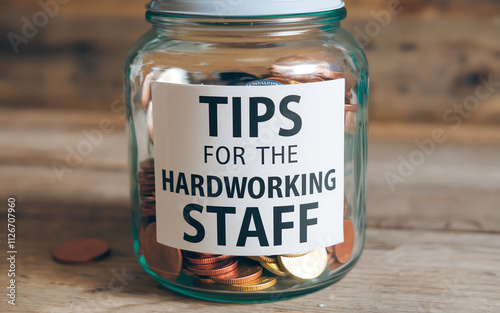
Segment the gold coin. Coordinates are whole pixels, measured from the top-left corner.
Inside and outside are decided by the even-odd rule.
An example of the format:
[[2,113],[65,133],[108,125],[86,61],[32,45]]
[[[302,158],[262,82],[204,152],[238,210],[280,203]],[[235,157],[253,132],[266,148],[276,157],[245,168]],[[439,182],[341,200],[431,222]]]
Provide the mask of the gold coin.
[[285,254],[280,256],[287,257],[291,257],[291,258],[304,256],[305,255],[310,252],[309,251],[307,252],[299,253],[289,254]]
[[265,269],[274,274],[280,276],[286,276],[286,273],[280,269],[280,268],[278,264],[279,263],[261,261],[260,263]]
[[292,276],[298,279],[305,280],[310,280],[319,277],[325,270],[328,264],[328,258],[327,254],[326,249],[322,248],[310,252],[303,256],[299,257],[292,258],[288,257],[278,256],[278,261],[281,268],[287,272]]
[[276,284],[277,278],[275,277],[265,276],[261,276],[261,277],[253,281],[244,284],[236,285],[228,285],[224,288],[234,291],[242,291],[247,292],[264,290],[273,286]]
[[272,256],[247,256],[247,258],[260,262],[262,261],[265,262],[277,263],[277,261],[276,257]]

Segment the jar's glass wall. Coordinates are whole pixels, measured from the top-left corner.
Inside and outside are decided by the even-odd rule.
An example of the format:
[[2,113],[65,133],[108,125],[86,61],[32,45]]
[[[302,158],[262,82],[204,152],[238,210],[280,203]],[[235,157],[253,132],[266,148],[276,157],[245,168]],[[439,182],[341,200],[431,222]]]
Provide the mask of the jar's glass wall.
[[[312,15],[264,18],[260,19],[233,19],[221,21],[217,18],[196,18],[165,16],[149,13],[147,18],[156,26],[139,40],[131,51],[126,66],[126,97],[131,189],[131,200],[135,251],[142,266],[163,285],[182,293],[210,300],[232,301],[271,301],[304,294],[327,286],[339,280],[354,266],[363,249],[365,226],[365,182],[366,160],[368,75],[366,59],[362,50],[349,33],[341,28],[339,20],[345,16],[344,9],[334,12]],[[182,265],[185,254],[178,259],[170,254],[162,260],[161,245],[151,241],[151,234],[155,227],[156,217],[154,175],[154,147],[151,93],[151,81],[162,79],[176,83],[204,85],[243,85],[255,79],[274,79],[284,84],[309,83],[345,77],[346,83],[344,188],[345,192],[345,219],[353,225],[354,248],[345,260],[332,256],[327,269],[321,276],[312,280],[300,280],[275,273],[277,280],[272,287],[261,290],[250,290],[243,292],[221,288],[194,275]],[[318,75],[318,69],[326,65],[330,71],[339,75]],[[292,70],[303,63],[314,64],[308,73],[303,67],[300,71]],[[335,247],[328,247],[327,253],[335,253]],[[152,257],[150,251],[156,251]],[[170,253],[167,249],[163,255]]]

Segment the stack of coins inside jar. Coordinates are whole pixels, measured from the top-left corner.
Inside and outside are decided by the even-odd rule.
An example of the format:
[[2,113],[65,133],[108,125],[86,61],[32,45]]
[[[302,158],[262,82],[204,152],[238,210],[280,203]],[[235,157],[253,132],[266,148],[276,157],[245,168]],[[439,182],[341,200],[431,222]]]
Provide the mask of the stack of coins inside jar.
[[[138,178],[142,218],[139,230],[140,252],[150,270],[159,276],[170,281],[189,281],[195,287],[217,290],[247,291],[269,290],[280,283],[309,281],[326,275],[340,268],[350,260],[355,245],[355,229],[349,217],[353,208],[346,193],[344,197],[344,239],[343,243],[311,251],[293,254],[252,256],[235,256],[201,253],[173,248],[158,243],[156,237],[157,225],[156,221],[155,180],[154,158],[147,158],[140,161]],[[356,128],[357,100],[355,90],[351,88],[352,83],[337,66],[310,56],[291,56],[277,59],[267,74],[258,76],[240,71],[212,73],[209,77],[194,77],[181,68],[155,69],[144,78],[142,100],[144,107],[151,145],[154,145],[153,128],[151,86],[152,81],[186,84],[248,86],[266,86],[311,83],[346,78],[345,95],[345,136],[354,136]]]

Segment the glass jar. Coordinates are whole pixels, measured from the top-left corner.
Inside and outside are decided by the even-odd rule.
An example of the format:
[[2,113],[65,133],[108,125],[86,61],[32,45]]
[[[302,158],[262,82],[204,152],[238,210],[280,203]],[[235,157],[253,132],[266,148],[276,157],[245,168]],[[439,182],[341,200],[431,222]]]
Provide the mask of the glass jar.
[[259,302],[280,300],[309,293],[337,282],[351,270],[361,255],[365,234],[365,183],[367,143],[368,66],[362,47],[339,25],[346,15],[343,2],[338,0],[289,1],[268,0],[231,1],[160,0],[149,3],[146,18],[153,26],[130,51],[126,65],[125,97],[127,110],[133,230],[135,252],[142,267],[162,285],[179,293],[208,300],[232,302]]

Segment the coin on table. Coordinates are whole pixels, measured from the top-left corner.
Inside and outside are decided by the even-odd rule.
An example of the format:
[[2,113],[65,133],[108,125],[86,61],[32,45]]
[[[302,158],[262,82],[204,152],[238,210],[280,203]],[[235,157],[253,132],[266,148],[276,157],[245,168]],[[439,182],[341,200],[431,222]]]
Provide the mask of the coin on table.
[[264,290],[273,286],[276,284],[277,279],[276,277],[266,276],[262,276],[257,279],[250,282],[244,284],[234,285],[228,285],[224,288],[234,291],[242,291],[247,292]]
[[146,229],[143,236],[144,245],[143,250],[143,254],[147,264],[154,272],[166,279],[175,280],[181,272],[182,266],[182,255],[181,250],[157,243],[157,227],[156,222],[150,224]]
[[293,258],[278,256],[278,260],[280,267],[290,274],[292,276],[298,279],[304,280],[308,280],[316,278],[320,276],[325,270],[328,264],[328,258],[327,253],[325,248],[321,248],[310,252],[303,256]]
[[91,261],[103,256],[104,255],[109,252],[110,248],[109,244],[102,240],[94,238],[89,238],[85,239],[81,239],[69,241],[60,244],[53,249],[52,254],[55,259],[62,262],[73,263],[82,263]]
[[335,255],[337,260],[342,264],[347,262],[350,258],[354,247],[355,239],[355,234],[353,225],[350,221],[346,219],[343,226],[344,230],[344,242],[334,246]]
[[248,283],[257,279],[262,276],[263,270],[262,266],[254,264],[240,264],[236,269],[230,272],[218,275],[209,276],[211,279],[216,282],[221,284],[236,285]]

